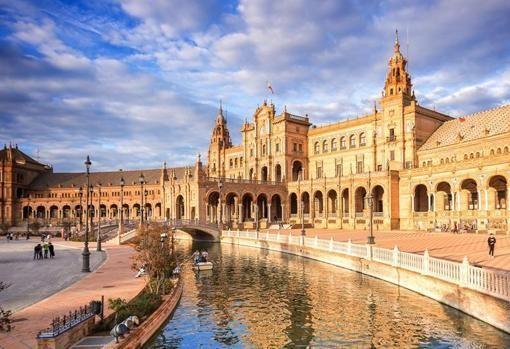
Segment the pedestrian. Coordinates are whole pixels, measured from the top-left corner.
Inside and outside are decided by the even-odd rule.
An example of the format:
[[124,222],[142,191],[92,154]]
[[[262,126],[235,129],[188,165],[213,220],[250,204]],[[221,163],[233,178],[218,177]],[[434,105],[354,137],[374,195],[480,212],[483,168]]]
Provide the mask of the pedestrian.
[[33,259],[36,260],[34,259],[39,259],[39,250],[40,244],[39,244],[35,246],[34,247],[34,254]]
[[49,248],[47,243],[46,242],[43,246],[44,255],[44,259],[47,259],[48,257]]
[[54,245],[50,242],[48,245],[49,252],[50,256],[50,258],[54,258],[55,256]]
[[44,243],[45,237],[45,235],[43,234],[41,234],[41,243]]
[[489,256],[493,256],[491,257],[494,258],[494,253],[496,241],[496,238],[495,238],[493,233],[491,233],[488,239],[489,252]]
[[29,240],[30,238],[30,232],[27,232],[26,236],[26,240]]
[[51,242],[51,238],[52,238],[51,234],[48,234],[46,238],[46,240],[49,244]]

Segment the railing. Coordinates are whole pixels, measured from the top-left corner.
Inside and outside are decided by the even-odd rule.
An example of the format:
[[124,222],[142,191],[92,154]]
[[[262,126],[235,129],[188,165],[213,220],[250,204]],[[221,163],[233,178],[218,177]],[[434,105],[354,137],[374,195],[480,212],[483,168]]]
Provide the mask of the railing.
[[216,223],[207,222],[201,221],[197,219],[196,220],[188,219],[180,219],[176,220],[172,220],[168,221],[168,224],[177,227],[189,226],[193,226],[205,228],[218,230],[218,224]]
[[216,183],[220,182],[225,183],[246,184],[256,184],[277,185],[282,185],[285,183],[282,181],[277,181],[263,180],[253,179],[231,178],[208,177],[207,177],[206,181]]
[[45,329],[38,332],[37,338],[53,338],[67,331],[77,325],[95,316],[98,312],[96,307],[92,306],[95,302],[91,302],[91,304],[81,307],[73,312],[70,311],[69,313],[61,317],[55,317],[49,327]]
[[387,249],[369,245],[353,244],[350,240],[346,242],[341,242],[298,235],[271,234],[267,232],[235,231],[222,231],[222,237],[228,237],[272,241],[307,247],[367,259],[430,276],[467,288],[499,298],[510,301],[510,272],[497,271],[486,269],[471,265],[466,257],[460,262],[450,261],[429,256],[428,249],[423,255],[399,251],[397,247],[393,249]]

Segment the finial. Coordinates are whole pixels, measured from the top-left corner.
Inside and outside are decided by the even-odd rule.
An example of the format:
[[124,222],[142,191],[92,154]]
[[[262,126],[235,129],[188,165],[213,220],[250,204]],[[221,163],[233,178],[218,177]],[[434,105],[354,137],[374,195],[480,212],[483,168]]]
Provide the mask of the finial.
[[377,113],[377,103],[374,99],[374,113]]
[[223,110],[222,107],[222,99],[220,99],[220,109],[219,107],[220,112],[221,114]]
[[168,168],[167,167],[167,163],[168,162],[164,161],[163,166],[164,169]]
[[399,43],[398,33],[398,29],[395,30],[395,35],[396,39],[395,40],[395,44],[398,45]]

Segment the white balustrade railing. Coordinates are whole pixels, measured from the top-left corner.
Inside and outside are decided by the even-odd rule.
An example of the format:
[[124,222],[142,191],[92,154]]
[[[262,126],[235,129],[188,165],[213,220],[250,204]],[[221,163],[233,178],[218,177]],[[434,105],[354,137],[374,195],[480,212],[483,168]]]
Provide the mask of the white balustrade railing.
[[510,301],[510,272],[490,270],[470,265],[466,256],[462,263],[431,257],[426,249],[424,255],[399,251],[397,247],[393,249],[387,249],[369,245],[354,244],[350,242],[341,242],[298,235],[272,234],[266,232],[244,231],[229,231],[222,231],[222,237],[227,237],[271,241],[313,248],[351,256],[373,260],[381,263],[427,275],[499,298]]

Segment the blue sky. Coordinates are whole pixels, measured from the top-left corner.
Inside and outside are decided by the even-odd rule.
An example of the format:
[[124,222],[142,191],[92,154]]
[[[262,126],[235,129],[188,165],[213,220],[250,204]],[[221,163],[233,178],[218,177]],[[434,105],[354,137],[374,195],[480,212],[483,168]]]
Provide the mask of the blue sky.
[[[403,53],[409,56],[409,65],[418,101],[423,105],[457,116],[510,103],[510,2],[506,0],[376,1],[243,0],[239,1],[187,0],[152,0],[26,1],[0,0],[0,141],[17,143],[22,150],[54,166],[56,171],[82,171],[85,156],[90,153],[95,170],[159,167],[165,160],[172,166],[192,164],[197,153],[205,155],[219,100],[223,100],[234,142],[239,142],[239,128],[244,119],[250,119],[256,107],[266,98],[272,98],[279,112],[286,105],[289,112],[302,115],[309,114],[314,123],[321,124],[354,117],[371,110],[374,100],[380,96],[393,43],[395,27],[399,29]],[[268,96],[266,80],[271,81],[276,94]]]

